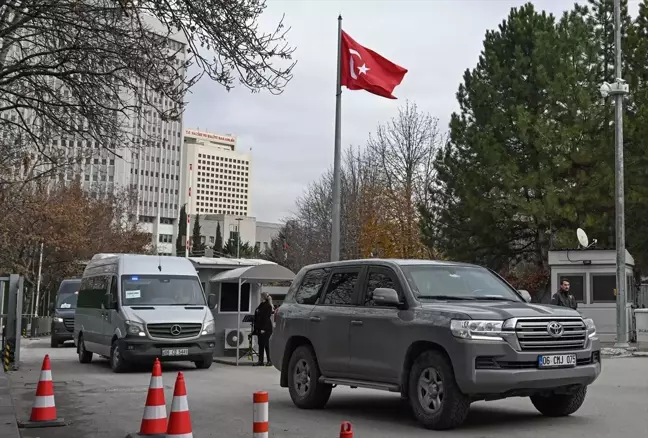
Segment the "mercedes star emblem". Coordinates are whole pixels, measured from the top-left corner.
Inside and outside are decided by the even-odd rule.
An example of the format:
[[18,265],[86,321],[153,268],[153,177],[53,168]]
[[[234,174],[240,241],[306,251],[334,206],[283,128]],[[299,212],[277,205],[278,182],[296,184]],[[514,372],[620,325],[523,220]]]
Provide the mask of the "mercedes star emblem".
[[182,331],[180,326],[176,324],[176,325],[171,326],[170,331],[170,333],[174,336],[178,336],[180,335]]
[[554,338],[558,338],[562,336],[564,331],[563,325],[557,322],[553,321],[547,324],[547,331],[550,336]]

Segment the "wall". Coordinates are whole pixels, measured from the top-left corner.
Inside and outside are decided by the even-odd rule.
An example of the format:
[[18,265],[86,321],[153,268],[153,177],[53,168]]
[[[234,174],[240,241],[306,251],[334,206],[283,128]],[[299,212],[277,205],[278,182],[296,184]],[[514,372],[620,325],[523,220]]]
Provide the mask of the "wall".
[[279,223],[261,222],[256,222],[256,238],[255,242],[259,247],[260,251],[266,251],[268,250],[272,240],[274,238],[278,235],[283,225]]
[[[225,329],[233,329],[237,328],[238,315],[235,313],[221,313],[219,307],[213,311],[215,321],[216,337],[216,349],[214,353],[216,357],[229,356],[235,356],[236,350],[225,350]],[[205,291],[207,295],[214,294],[218,295],[218,301],[220,304],[220,287],[219,283],[209,283],[209,279],[218,273],[224,271],[232,269],[201,268],[198,272],[198,274],[205,287]],[[260,294],[261,286],[257,284],[251,284],[250,312],[241,312],[241,321],[246,314],[253,314],[260,301]],[[240,329],[249,329],[251,324],[241,322]]]
[[[240,216],[230,215],[212,214],[214,215],[200,215],[201,235],[205,237],[205,244],[209,246],[213,245],[211,238],[215,240],[217,224],[220,224],[221,233],[223,240],[223,246],[227,243],[231,231],[236,231],[238,224],[236,220]],[[242,217],[240,222],[241,234],[241,244],[247,243],[254,245],[256,237],[256,219],[253,217]]]

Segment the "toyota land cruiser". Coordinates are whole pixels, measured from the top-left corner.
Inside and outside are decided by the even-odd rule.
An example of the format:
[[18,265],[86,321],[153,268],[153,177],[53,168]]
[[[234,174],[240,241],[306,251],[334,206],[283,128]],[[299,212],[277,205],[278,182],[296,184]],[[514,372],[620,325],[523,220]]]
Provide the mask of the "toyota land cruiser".
[[450,429],[463,424],[473,401],[527,396],[542,415],[556,417],[570,415],[578,410],[584,401],[588,385],[595,381],[601,370],[599,341],[593,321],[568,308],[530,303],[530,296],[516,290],[493,271],[475,265],[424,260],[390,260],[368,259],[326,263],[304,267],[297,275],[282,306],[278,309],[270,350],[272,362],[281,372],[280,385],[288,388],[294,404],[301,409],[324,408],[335,385],[370,388],[397,392],[407,400],[420,423],[430,429]]

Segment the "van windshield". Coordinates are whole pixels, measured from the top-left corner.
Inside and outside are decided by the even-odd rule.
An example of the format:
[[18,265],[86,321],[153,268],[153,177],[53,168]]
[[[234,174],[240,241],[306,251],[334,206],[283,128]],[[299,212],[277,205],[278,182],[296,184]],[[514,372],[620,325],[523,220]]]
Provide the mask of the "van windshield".
[[128,306],[149,305],[168,306],[175,305],[179,306],[188,305],[206,305],[204,294],[200,282],[196,277],[190,276],[147,275],[137,276],[129,275],[127,276],[122,276],[122,299],[123,305]]
[[56,303],[56,308],[61,309],[75,309],[77,305],[78,291],[80,287],[81,281],[79,280],[69,280],[61,283],[58,291]]

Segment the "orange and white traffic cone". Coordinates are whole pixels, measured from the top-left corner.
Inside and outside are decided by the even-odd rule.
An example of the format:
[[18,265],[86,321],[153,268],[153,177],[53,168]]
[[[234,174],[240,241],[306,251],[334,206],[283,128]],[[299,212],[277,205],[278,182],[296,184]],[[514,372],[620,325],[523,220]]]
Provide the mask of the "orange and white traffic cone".
[[46,355],[44,358],[33,404],[29,421],[18,423],[21,428],[35,428],[46,427],[65,426],[64,419],[58,419],[55,403],[54,392],[54,387],[52,378],[51,365],[49,355]]
[[193,438],[192,428],[190,414],[188,405],[186,388],[183,373],[179,372],[176,380],[171,408],[166,436],[170,438],[172,437],[183,438]]
[[130,434],[125,438],[132,438],[144,436],[150,437],[157,436],[161,437],[165,436],[167,425],[166,403],[165,400],[161,365],[160,360],[156,358],[153,368],[148,392],[145,406],[139,433],[135,434]]
[[269,397],[267,392],[261,391],[253,393],[253,438],[268,438],[269,430]]
[[342,438],[353,438],[353,433],[352,426],[350,422],[345,421],[341,423],[341,428],[339,437]]

